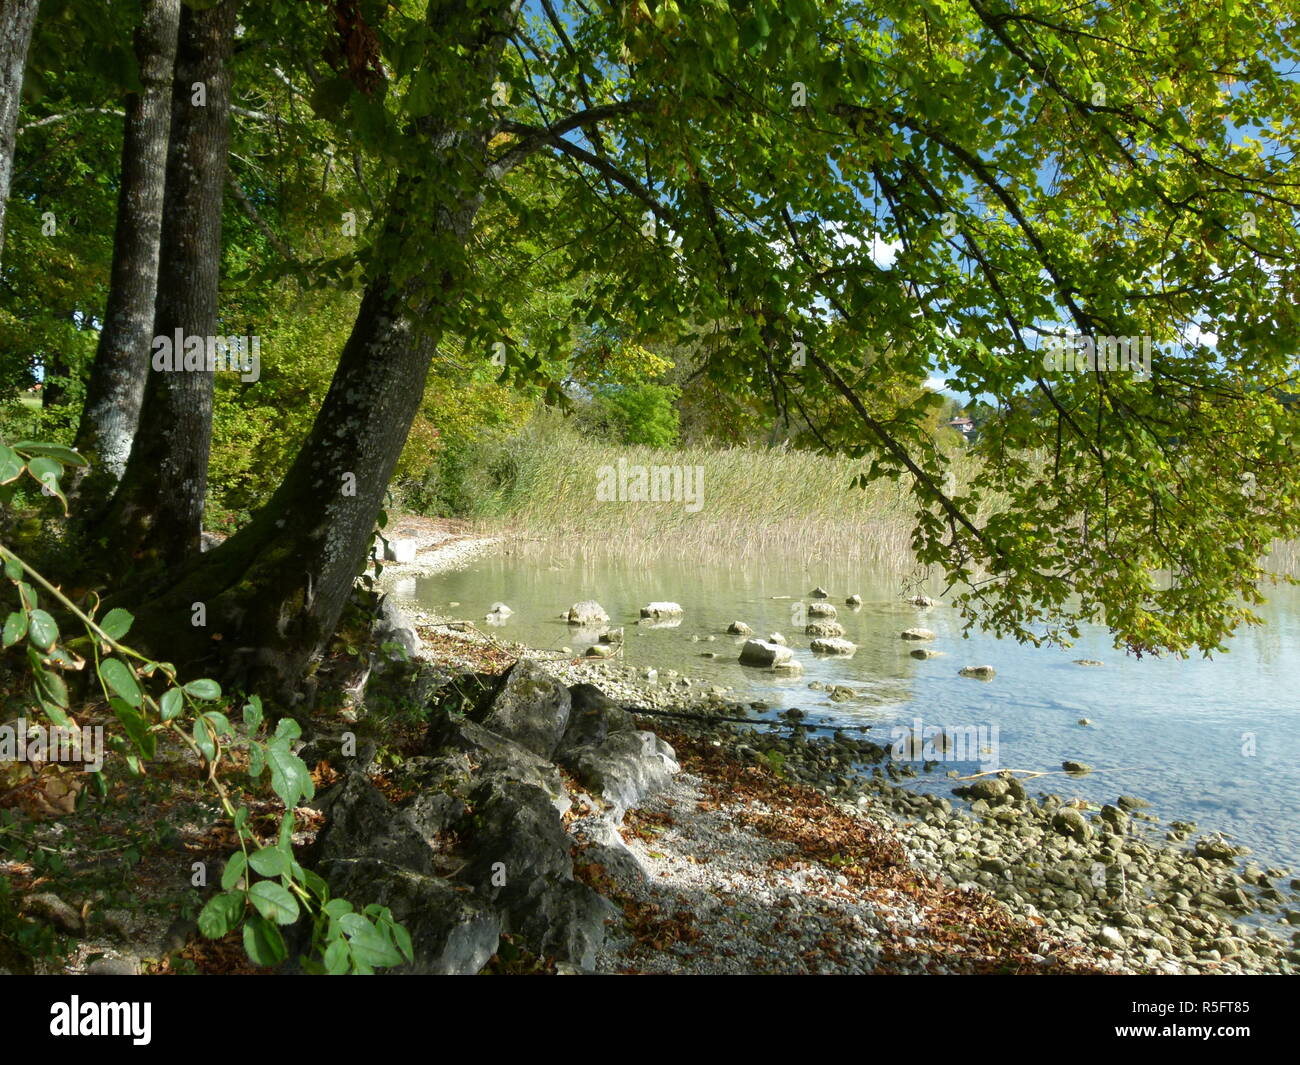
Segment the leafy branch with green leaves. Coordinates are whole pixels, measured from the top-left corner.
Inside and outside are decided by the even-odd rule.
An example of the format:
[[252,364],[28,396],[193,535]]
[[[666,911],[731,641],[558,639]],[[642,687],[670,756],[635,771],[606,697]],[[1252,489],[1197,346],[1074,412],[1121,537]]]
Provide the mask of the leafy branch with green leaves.
[[[293,850],[296,805],[315,796],[310,770],[291,748],[302,732],[296,721],[282,717],[271,732],[259,696],[252,695],[242,704],[238,726],[226,715],[232,704],[217,681],[206,677],[182,682],[173,663],[157,661],[122,642],[135,619],[129,611],[115,607],[97,619],[98,598],[86,611],[0,541],[0,566],[17,593],[17,607],[3,621],[0,644],[5,652],[25,650],[36,705],[56,728],[77,731],[64,672],[81,672],[90,661],[99,687],[123,730],[109,740],[132,776],[143,776],[157,753],[159,737],[169,736],[193,753],[240,843],[223,870],[220,892],[209,899],[197,918],[201,934],[217,940],[240,928],[246,953],[254,964],[273,967],[287,961],[289,950],[281,929],[305,917],[312,923],[311,956],[302,960],[307,971],[327,974],[365,973],[413,959],[410,936],[386,907],[371,904],[358,911],[349,900],[332,897],[324,878],[299,864]],[[0,441],[0,500],[8,503],[24,473],[68,506],[58,482],[66,466],[86,466],[83,456],[64,446],[24,441],[10,446]],[[248,749],[248,777],[256,783],[266,772],[272,791],[284,806],[275,842],[264,845],[252,828],[249,806],[241,805],[221,777],[223,764],[238,745]],[[73,618],[85,635],[65,639],[53,614],[42,606],[43,601]],[[108,794],[102,770],[93,773],[98,793]]]

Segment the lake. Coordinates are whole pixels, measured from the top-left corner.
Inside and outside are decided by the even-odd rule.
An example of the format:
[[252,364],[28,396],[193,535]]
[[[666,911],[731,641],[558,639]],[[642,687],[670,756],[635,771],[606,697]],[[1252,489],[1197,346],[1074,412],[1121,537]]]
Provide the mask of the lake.
[[[595,636],[582,637],[558,617],[574,602],[594,597],[626,631],[625,663],[636,666],[678,671],[700,685],[730,687],[737,702],[766,701],[774,714],[798,706],[815,722],[873,726],[867,737],[888,745],[893,727],[996,728],[999,767],[1055,773],[1026,783],[1028,788],[1109,803],[1122,793],[1148,799],[1160,820],[1194,820],[1199,832],[1220,831],[1251,848],[1260,863],[1292,866],[1300,850],[1300,751],[1300,589],[1276,588],[1259,611],[1267,626],[1242,631],[1227,653],[1211,659],[1133,658],[1113,648],[1104,629],[1093,627],[1069,650],[1030,647],[976,633],[963,640],[958,613],[945,605],[922,610],[905,603],[902,576],[877,570],[774,559],[725,565],[669,561],[643,565],[559,551],[553,557],[513,554],[482,556],[464,570],[397,582],[394,597],[480,624],[493,601],[505,601],[516,613],[493,633],[538,648],[584,650]],[[828,590],[846,636],[859,646],[852,659],[812,655],[799,618],[817,584]],[[806,669],[789,678],[737,664],[741,638],[724,634],[732,620],[745,621],[760,638],[780,630]],[[654,628],[636,625],[640,607],[658,599],[680,603],[686,613],[678,626]],[[967,761],[945,764],[908,786],[948,795],[950,768],[967,773],[991,766]],[[850,686],[860,697],[836,704],[809,683]],[[998,672],[987,682],[957,676],[959,668],[989,664]],[[931,629],[938,638],[922,645],[898,638],[909,626]],[[1079,778],[1059,772],[1063,759],[1086,762],[1095,772]],[[944,657],[918,661],[908,653],[919,645],[946,652]],[[851,593],[865,600],[857,611],[843,605]],[[1074,665],[1078,658],[1102,660],[1101,668]]]

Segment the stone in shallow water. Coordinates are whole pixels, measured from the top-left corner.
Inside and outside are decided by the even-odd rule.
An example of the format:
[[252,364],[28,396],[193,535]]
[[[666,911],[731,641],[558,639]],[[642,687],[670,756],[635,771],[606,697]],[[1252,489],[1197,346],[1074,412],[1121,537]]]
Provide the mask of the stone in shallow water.
[[827,602],[817,602],[809,604],[808,613],[810,617],[821,617],[833,619],[837,617],[837,610],[833,605]]
[[745,623],[737,620],[732,622],[728,627],[727,634],[750,636],[753,631],[751,627]]
[[935,633],[930,630],[922,628],[910,628],[905,630],[900,634],[900,638],[905,640],[926,641],[935,639]]
[[995,675],[995,671],[993,667],[986,665],[972,666],[962,668],[959,672],[960,676],[984,680],[991,680]]
[[640,609],[640,617],[645,618],[661,618],[680,617],[685,612],[679,604],[672,602],[653,602]]
[[805,628],[805,634],[809,636],[828,638],[840,637],[844,636],[844,629],[838,622],[825,620],[808,623]]
[[831,637],[833,638],[814,638],[810,644],[810,648],[814,653],[843,656],[849,656],[855,653],[857,649],[857,645],[845,639]]
[[793,653],[788,647],[750,638],[742,647],[739,659],[740,664],[764,667],[773,667],[779,664],[789,662],[793,657]]
[[861,607],[863,602],[862,597],[856,593],[846,598],[846,605],[852,608]]
[[945,652],[940,651],[930,648],[915,648],[909,652],[911,657],[922,660],[931,658],[944,656]]
[[566,618],[570,624],[585,625],[609,622],[609,616],[602,606],[594,600],[587,600],[573,604],[567,613]]
[[829,594],[822,586],[818,586],[809,593],[810,597],[820,599],[824,599],[829,597]]

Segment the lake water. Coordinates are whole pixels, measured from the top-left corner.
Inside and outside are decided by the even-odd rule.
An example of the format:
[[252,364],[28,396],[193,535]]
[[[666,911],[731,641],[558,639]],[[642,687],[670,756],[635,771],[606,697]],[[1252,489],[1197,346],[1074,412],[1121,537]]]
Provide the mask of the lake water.
[[[493,601],[505,601],[516,613],[496,634],[535,647],[581,651],[592,642],[558,618],[572,603],[593,597],[605,607],[613,625],[626,625],[625,663],[636,666],[678,671],[698,684],[729,686],[736,701],[765,700],[775,713],[797,706],[814,722],[872,726],[869,739],[888,745],[893,727],[997,727],[998,767],[1056,772],[1026,783],[1031,792],[1046,791],[1106,803],[1125,793],[1147,799],[1160,819],[1196,821],[1199,832],[1220,831],[1251,848],[1261,864],[1294,865],[1300,849],[1300,590],[1279,587],[1260,611],[1267,626],[1241,632],[1227,653],[1211,659],[1134,659],[1113,648],[1104,629],[1091,629],[1069,650],[1028,647],[977,633],[963,640],[957,612],[945,606],[921,610],[905,603],[902,577],[868,569],[781,561],[703,566],[671,561],[640,567],[615,559],[558,554],[551,559],[506,554],[482,557],[465,570],[399,583],[394,595],[438,612],[481,621]],[[787,679],[737,663],[741,639],[724,634],[733,619],[747,622],[759,637],[782,631],[806,669]],[[847,659],[814,656],[798,619],[816,585],[825,587],[857,655]],[[657,599],[680,603],[686,612],[679,626],[654,629],[636,625],[640,607]],[[968,761],[946,764],[914,781],[916,789],[950,794],[949,768],[966,773],[991,766]],[[811,681],[850,686],[862,696],[840,704],[808,686]],[[989,683],[957,676],[967,665],[992,665],[998,673]],[[1085,777],[1060,774],[1064,758],[1085,762],[1096,770]],[[938,636],[922,645],[898,637],[908,627],[925,627]],[[917,661],[908,654],[919,645],[945,651],[945,657]],[[856,611],[843,605],[848,594],[861,594],[865,604]],[[1073,665],[1077,658],[1100,659],[1102,668]]]

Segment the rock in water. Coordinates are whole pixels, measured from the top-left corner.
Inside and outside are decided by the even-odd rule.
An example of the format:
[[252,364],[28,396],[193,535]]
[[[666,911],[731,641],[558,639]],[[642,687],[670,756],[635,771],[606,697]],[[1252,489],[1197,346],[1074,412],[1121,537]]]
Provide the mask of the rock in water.
[[754,639],[746,640],[741,650],[739,660],[740,664],[763,667],[771,667],[790,662],[794,656],[789,647]]
[[815,602],[808,605],[808,615],[811,617],[822,617],[832,619],[836,618],[837,614],[836,608],[831,604],[827,602]]
[[568,689],[531,659],[522,658],[510,668],[482,723],[487,728],[519,744],[545,758],[552,757],[567,726],[571,705]]
[[909,652],[911,657],[922,660],[942,656],[946,653],[930,648],[915,648]]
[[922,641],[926,641],[935,639],[935,633],[930,630],[922,628],[910,628],[905,630],[900,634],[900,638],[905,640]]
[[1091,838],[1092,834],[1091,826],[1079,811],[1072,808],[1064,808],[1057,811],[1053,817],[1052,828],[1059,834],[1073,838],[1078,842],[1084,842]]
[[814,638],[810,644],[810,648],[814,653],[843,656],[851,656],[857,651],[857,645],[843,638],[830,638]]
[[1085,763],[1071,760],[1067,760],[1062,763],[1062,767],[1065,772],[1076,775],[1084,775],[1092,772],[1092,767]]
[[734,621],[728,626],[727,633],[729,634],[747,636],[751,635],[753,631],[751,627],[742,621]]
[[829,593],[821,586],[816,586],[809,594],[811,598],[820,599],[825,599],[829,597]]
[[773,632],[768,635],[766,642],[783,646],[786,646],[788,642],[784,636],[784,635],[778,632]]
[[991,680],[995,675],[995,671],[993,667],[987,665],[963,667],[959,672],[960,676],[984,680]]
[[846,605],[851,608],[857,608],[862,606],[863,602],[862,597],[856,593],[846,598]]
[[610,618],[602,606],[594,600],[586,600],[572,605],[567,613],[567,620],[570,624],[579,625],[589,625],[607,623]]
[[925,595],[918,594],[906,601],[912,605],[924,608],[932,607],[938,605],[938,601]]
[[828,638],[842,637],[845,633],[843,628],[838,622],[827,620],[811,622],[805,626],[805,634],[809,636]]
[[657,619],[664,618],[681,617],[684,613],[683,609],[679,604],[672,602],[653,602],[640,609],[640,617]]

